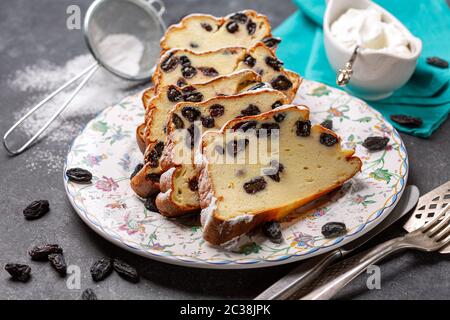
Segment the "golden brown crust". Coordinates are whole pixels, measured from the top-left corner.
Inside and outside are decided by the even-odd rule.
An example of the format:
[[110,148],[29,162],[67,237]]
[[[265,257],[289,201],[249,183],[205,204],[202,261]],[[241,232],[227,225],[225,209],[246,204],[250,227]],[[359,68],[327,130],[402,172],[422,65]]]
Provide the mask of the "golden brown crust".
[[[355,174],[361,170],[362,164],[361,160],[357,157],[353,157],[353,152],[347,152],[346,157],[347,161],[354,163],[356,169],[350,177],[344,177],[333,185],[309,197],[301,199],[283,207],[273,208],[263,211],[252,213],[252,219],[226,220],[216,214],[215,207],[215,190],[208,177],[209,175],[207,164],[205,159],[199,167],[200,172],[199,177],[199,189],[200,203],[202,210],[202,215],[203,235],[204,239],[213,244],[219,245],[229,241],[251,230],[262,223],[268,221],[279,220],[289,213],[298,208],[329,193],[339,187]],[[219,131],[211,134],[223,134],[226,130],[231,128],[237,123],[254,119],[258,120],[262,119],[267,119],[275,113],[281,111],[278,109],[260,115],[241,118],[230,121]],[[321,132],[332,134],[339,138],[334,132],[321,126],[320,127]],[[285,109],[296,108],[296,106],[286,106],[279,109]],[[307,110],[302,111],[307,112]]]
[[144,153],[146,148],[145,135],[145,133],[146,123],[141,123],[136,129],[136,140],[139,148],[142,153]]

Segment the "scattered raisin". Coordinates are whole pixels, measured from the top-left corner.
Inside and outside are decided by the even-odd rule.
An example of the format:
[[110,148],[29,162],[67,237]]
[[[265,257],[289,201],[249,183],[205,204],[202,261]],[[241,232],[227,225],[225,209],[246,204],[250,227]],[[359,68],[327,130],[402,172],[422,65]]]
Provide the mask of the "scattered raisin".
[[231,22],[227,23],[226,28],[229,31],[227,32],[233,33],[237,32],[239,29],[239,28],[238,24],[234,21],[229,21]]
[[181,78],[179,80],[178,78],[177,85],[179,87],[183,87],[187,85],[187,81],[186,83],[185,79]]
[[93,301],[94,300],[98,300],[97,296],[93,290],[89,288],[87,289],[85,289],[82,293],[82,297],[81,295],[82,300],[89,300]]
[[281,41],[281,39],[279,38],[270,37],[268,38],[263,39],[263,42],[267,47],[272,48],[277,46]]
[[321,133],[320,138],[320,143],[328,147],[330,147],[334,145],[338,142],[338,138],[335,136],[331,134],[325,133]]
[[39,261],[47,261],[50,254],[61,253],[63,253],[63,249],[58,245],[56,244],[44,244],[46,245],[41,245],[33,247],[28,253],[32,260]]
[[113,265],[112,260],[108,257],[104,257],[94,262],[95,263],[91,266],[90,271],[92,279],[96,282],[104,280],[111,273],[113,269]]
[[251,104],[249,106],[241,111],[241,115],[244,116],[251,116],[260,114],[261,113],[260,109],[255,105]]
[[336,237],[345,235],[347,232],[346,226],[344,223],[338,222],[329,222],[322,226],[322,230],[321,231],[324,237],[327,238],[334,238]]
[[135,168],[130,176],[130,180],[134,178],[134,175],[135,177],[137,173],[142,169],[144,165],[141,163],[139,163]]
[[286,114],[284,113],[279,113],[275,115],[274,114],[273,118],[276,122],[280,123],[280,122],[284,121],[285,117],[286,119]]
[[300,120],[295,123],[296,127],[296,132],[297,136],[306,137],[310,135],[311,129],[311,122],[308,120],[304,121],[300,121]]
[[185,94],[183,97],[184,101],[189,102],[201,102],[203,99],[203,94],[199,92],[192,92]]
[[147,180],[151,181],[155,183],[159,183],[160,179],[160,174],[154,173],[150,173],[146,175],[146,180]]
[[170,85],[167,91],[167,97],[169,101],[174,102],[178,102],[182,100],[182,93],[176,89],[178,88],[174,87],[176,86]]
[[274,89],[283,91],[286,90],[287,90],[292,87],[292,83],[287,77],[283,75],[280,75],[271,81],[271,85]]
[[34,220],[40,218],[46,214],[49,210],[49,202],[46,200],[36,200],[38,201],[34,201],[30,204],[23,210],[23,214],[26,220]]
[[198,181],[196,177],[194,177],[188,181],[188,185],[190,190],[196,192],[194,191],[198,191]]
[[5,266],[5,270],[11,275],[12,279],[18,281],[22,282],[26,282],[29,280],[31,273],[31,269],[28,265],[13,263],[7,263]]
[[148,210],[154,212],[158,212],[158,210],[155,202],[156,198],[154,197],[148,197],[145,201],[144,203],[144,207]]
[[257,123],[257,122],[253,120],[251,121],[246,121],[238,123],[231,128],[236,131],[237,130],[241,130],[245,132],[252,129],[256,129]]
[[182,119],[176,114],[172,114],[172,122],[175,128],[176,129],[180,129],[184,128],[184,123]]
[[184,66],[181,71],[184,78],[188,79],[192,78],[197,74],[197,70],[194,67],[190,66]]
[[180,56],[180,59],[179,57],[180,62],[183,67],[187,66],[191,66],[191,62],[189,58],[187,56],[183,55],[184,56]]
[[265,133],[267,137],[271,136],[272,135],[272,131],[275,135],[277,131],[274,130],[280,130],[280,125],[277,123],[263,123],[262,125],[261,123],[261,127],[258,131],[258,137],[260,134],[260,130],[265,130]]
[[121,277],[130,282],[135,283],[139,282],[140,278],[138,273],[136,269],[123,261],[117,258],[115,258],[113,263],[113,267],[114,269]]
[[259,82],[261,83],[258,83],[248,89],[247,91],[252,91],[263,88],[267,86],[267,84],[263,82]]
[[66,171],[66,175],[70,181],[76,182],[87,183],[91,182],[92,178],[92,173],[85,169],[79,168],[71,168]]
[[215,125],[215,121],[213,117],[209,116],[204,116],[206,117],[201,116],[201,120],[203,127],[208,128],[213,128]]
[[429,64],[436,67],[441,68],[448,68],[449,65],[447,61],[441,58],[437,57],[428,57],[426,60],[428,64]]
[[198,68],[205,76],[214,77],[219,75],[218,71],[215,69],[211,67],[198,67]]
[[207,23],[203,22],[201,23],[201,27],[207,31],[207,32],[211,32],[213,29],[211,25]]
[[366,138],[362,144],[364,147],[371,151],[377,151],[384,150],[386,147],[390,139],[388,137],[375,136]]
[[267,183],[263,177],[256,177],[249,181],[245,183],[244,183],[243,187],[245,191],[249,194],[254,194],[265,189],[267,185]]
[[326,119],[328,120],[325,120],[320,124],[321,126],[330,130],[334,129],[333,128],[333,124],[332,120]]
[[193,42],[192,42],[189,44],[191,48],[198,48],[199,46],[197,43]]
[[201,113],[197,108],[189,106],[185,106],[187,107],[183,107],[181,112],[183,116],[191,122],[193,122],[197,120],[200,117]]
[[277,100],[279,101],[276,101],[276,102],[272,104],[271,108],[274,109],[275,109],[283,105],[281,101]]
[[262,227],[263,234],[270,239],[270,241],[278,244],[282,242],[282,237],[281,226],[279,222],[275,221],[270,221],[263,224]]
[[392,120],[397,123],[408,127],[418,127],[422,126],[423,122],[422,119],[408,116],[406,115],[398,114],[396,115],[392,115],[390,116],[391,120]]
[[246,14],[241,12],[238,12],[233,14],[228,18],[231,20],[238,22],[242,24],[244,24],[246,23],[248,18]]
[[177,66],[179,62],[179,60],[177,57],[170,55],[172,56],[167,57],[161,64],[161,69],[165,72],[169,72],[175,69]]
[[276,58],[269,56],[268,55],[265,59],[265,63],[269,66],[276,71],[280,71],[282,66],[283,66],[283,62],[282,62]]
[[62,276],[66,276],[67,272],[67,265],[65,261],[64,257],[62,253],[54,253],[48,255],[48,259],[53,268]]
[[233,140],[228,142],[227,145],[227,151],[231,156],[236,157],[237,154],[245,150],[246,146],[249,144],[249,140],[247,139],[240,139],[238,140]]
[[246,27],[249,35],[253,35],[255,33],[256,29],[256,24],[257,23],[253,22],[250,18]]
[[252,57],[253,56],[247,54],[244,59],[243,62],[250,67],[254,67],[256,64],[256,59]]
[[223,105],[217,104],[213,104],[215,105],[210,106],[209,111],[210,116],[213,117],[219,117],[223,115],[225,111],[225,109]]
[[280,180],[280,176],[278,175],[284,171],[284,167],[282,164],[275,160],[272,160],[270,164],[271,168],[267,169],[265,169],[264,174],[271,178],[273,180],[277,182],[281,181]]

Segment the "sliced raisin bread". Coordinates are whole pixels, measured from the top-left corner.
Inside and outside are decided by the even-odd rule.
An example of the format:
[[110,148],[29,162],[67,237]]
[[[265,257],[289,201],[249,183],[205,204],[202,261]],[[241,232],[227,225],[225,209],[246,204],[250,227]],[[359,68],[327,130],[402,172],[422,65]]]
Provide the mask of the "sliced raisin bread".
[[147,101],[146,109],[145,132],[142,127],[138,127],[138,143],[140,147],[147,146],[145,152],[144,160],[145,160],[144,166],[134,177],[131,182],[132,189],[140,196],[144,198],[159,191],[159,175],[162,173],[159,164],[158,155],[160,155],[166,136],[166,130],[167,116],[172,108],[178,103],[183,101],[188,102],[198,102],[205,101],[218,96],[227,96],[237,94],[251,88],[257,84],[259,85],[261,80],[260,76],[251,70],[242,70],[226,76],[219,77],[203,84],[192,85],[181,88],[174,85],[167,86],[161,89],[160,93],[151,99]]
[[201,133],[207,131],[220,129],[227,121],[239,117],[253,115],[268,111],[286,103],[286,98],[281,92],[271,89],[259,89],[233,96],[218,97],[202,103],[193,104],[189,103],[180,103],[171,111],[170,120],[167,128],[168,134],[161,159],[161,167],[164,172],[161,176],[160,183],[161,192],[156,199],[156,204],[161,214],[168,216],[176,216],[200,210],[197,182],[198,173],[194,164],[194,150],[198,143]]
[[175,84],[181,87],[182,86],[195,83],[203,83],[217,76],[229,74],[236,71],[246,69],[252,69],[262,76],[262,81],[270,84],[273,88],[281,91],[292,101],[301,82],[301,78],[293,72],[284,70],[282,61],[278,60],[271,50],[262,43],[258,43],[253,47],[249,49],[239,48],[226,48],[208,52],[200,53],[196,53],[186,49],[172,49],[162,56],[159,64],[153,76],[153,82],[157,93],[161,87]]
[[[319,125],[311,125],[306,107],[286,106],[260,115],[231,121],[218,132],[206,132],[202,138],[200,169],[198,184],[201,207],[201,218],[204,239],[213,244],[222,244],[249,231],[264,221],[279,220],[293,210],[319,197],[340,186],[355,175],[360,169],[362,164],[359,158],[353,156],[354,150],[341,150],[339,137],[333,132]],[[247,141],[241,152],[233,156],[237,158],[236,164],[224,158],[218,150],[226,150],[237,141]],[[278,142],[278,148],[272,143],[269,153],[259,147],[267,144],[269,137]],[[250,161],[253,152],[248,151],[255,145],[259,146],[258,161]],[[276,128],[280,130],[269,135],[262,135],[259,128]],[[236,130],[245,126],[251,127],[257,130]],[[277,123],[273,120],[278,117],[283,120]]]
[[236,13],[220,18],[209,15],[199,14],[189,15],[182,19],[180,23],[171,26],[161,40],[161,47],[163,51],[175,48],[185,48],[197,52],[203,52],[215,50],[226,47],[240,46],[249,48],[262,40],[269,45],[276,46],[279,42],[279,40],[272,38],[270,24],[266,16],[259,14],[251,9]]

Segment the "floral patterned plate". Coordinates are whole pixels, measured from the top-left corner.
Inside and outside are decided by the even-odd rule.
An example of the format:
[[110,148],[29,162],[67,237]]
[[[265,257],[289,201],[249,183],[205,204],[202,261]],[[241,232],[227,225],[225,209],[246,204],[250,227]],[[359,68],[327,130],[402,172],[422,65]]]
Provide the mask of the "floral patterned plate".
[[[304,81],[294,102],[309,106],[313,122],[321,122],[326,119],[332,119],[335,131],[342,137],[344,146],[348,148],[356,147],[356,153],[363,161],[362,172],[356,176],[330,201],[305,213],[292,213],[282,222],[284,242],[280,244],[274,244],[257,232],[244,237],[232,248],[226,249],[212,246],[202,239],[201,227],[179,220],[171,220],[145,209],[143,203],[134,194],[129,185],[129,177],[135,166],[142,161],[142,155],[138,149],[134,134],[136,126],[142,121],[144,114],[139,95],[128,97],[118,104],[108,108],[91,121],[73,143],[67,158],[66,167],[83,167],[89,169],[94,176],[91,184],[86,185],[69,182],[64,176],[66,190],[71,203],[81,218],[96,232],[112,242],[134,253],[164,262],[192,267],[228,269],[267,267],[301,260],[326,252],[358,238],[382,221],[392,210],[404,190],[408,173],[408,160],[406,150],[400,136],[382,116],[363,102],[342,91],[311,81]],[[344,222],[348,229],[347,235],[334,239],[325,239],[321,234],[321,226],[330,221]],[[360,144],[370,135],[388,136],[390,140],[388,149],[377,152],[369,152]]]

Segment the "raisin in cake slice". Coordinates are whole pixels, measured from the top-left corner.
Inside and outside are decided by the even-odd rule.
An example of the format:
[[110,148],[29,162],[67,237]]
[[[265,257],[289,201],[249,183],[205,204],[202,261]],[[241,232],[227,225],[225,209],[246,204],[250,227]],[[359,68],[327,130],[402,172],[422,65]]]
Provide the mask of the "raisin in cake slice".
[[159,177],[162,173],[159,163],[159,157],[161,154],[166,135],[166,129],[167,117],[172,108],[179,102],[202,102],[218,96],[225,96],[234,95],[252,88],[255,84],[259,84],[261,80],[260,76],[253,71],[249,70],[242,70],[226,76],[222,76],[203,84],[191,85],[181,88],[174,85],[167,86],[161,89],[160,93],[147,101],[146,111],[145,130],[141,124],[137,129],[138,143],[140,148],[145,150],[144,161],[144,166],[133,178],[131,182],[132,189],[141,197],[145,198],[159,191]]
[[278,39],[272,38],[270,24],[266,16],[259,14],[252,10],[246,10],[241,12],[236,13],[220,18],[209,15],[201,14],[196,14],[190,15],[182,19],[180,23],[171,26],[161,40],[161,47],[163,51],[175,48],[186,48],[196,52],[202,52],[214,50],[222,48],[235,46],[250,47],[259,42],[262,41],[274,47],[279,43]]
[[156,93],[161,87],[174,84],[181,86],[196,83],[203,83],[217,76],[229,74],[236,71],[246,69],[252,69],[261,75],[262,81],[268,83],[275,89],[281,91],[292,101],[301,82],[300,76],[293,72],[285,70],[281,61],[277,59],[273,52],[266,45],[259,43],[250,49],[238,48],[228,48],[202,53],[196,53],[186,49],[172,49],[163,55],[153,77]]
[[194,164],[194,150],[198,143],[201,133],[210,130],[218,130],[228,121],[238,117],[253,115],[268,111],[286,103],[286,98],[281,92],[271,89],[260,89],[233,96],[218,97],[202,103],[193,104],[187,103],[180,103],[171,112],[171,119],[168,123],[168,134],[161,159],[161,167],[164,172],[161,176],[160,183],[161,192],[156,199],[156,204],[161,214],[168,216],[176,216],[195,211],[200,209],[199,197],[197,187],[197,179],[198,173]]
[[[201,217],[204,239],[213,244],[222,244],[249,231],[265,221],[279,220],[293,210],[335,189],[354,176],[361,169],[361,160],[353,156],[354,150],[341,150],[339,137],[332,131],[318,125],[311,126],[306,108],[295,106],[286,106],[260,115],[231,121],[219,132],[206,132],[202,138],[200,172],[198,184],[201,207]],[[226,150],[227,146],[237,141],[250,141],[239,155],[237,163],[222,160],[217,150]],[[253,153],[248,150],[255,145],[266,146],[270,138],[277,134],[278,148],[272,143],[270,151],[258,148],[259,161],[250,161]],[[274,118],[281,116],[283,120],[279,123],[279,131],[266,135],[260,134],[260,128],[273,128]],[[257,130],[249,131],[235,130],[250,124]]]

